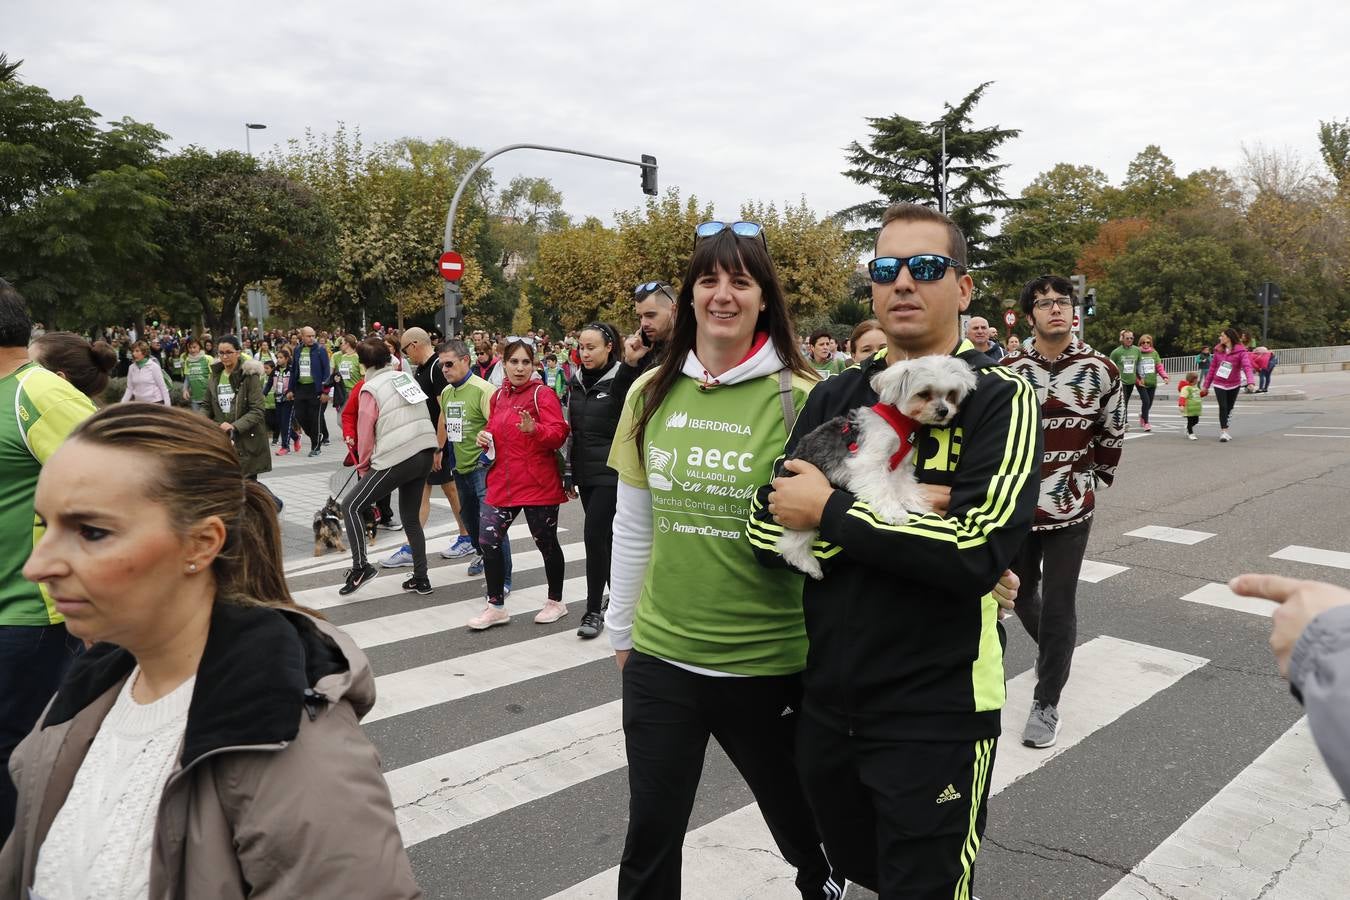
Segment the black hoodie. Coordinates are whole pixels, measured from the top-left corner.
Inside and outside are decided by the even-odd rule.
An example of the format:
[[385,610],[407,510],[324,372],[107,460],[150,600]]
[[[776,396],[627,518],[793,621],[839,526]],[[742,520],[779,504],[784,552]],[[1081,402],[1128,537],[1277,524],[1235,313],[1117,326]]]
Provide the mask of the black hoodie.
[[[1037,502],[1042,443],[1036,394],[1027,380],[999,366],[964,340],[953,352],[978,372],[977,386],[948,428],[922,427],[912,453],[919,481],[952,487],[947,516],[925,515],[895,527],[875,518],[866,504],[844,490],[836,490],[826,505],[815,550],[826,575],[821,582],[806,578],[803,598],[809,647],[805,681],[805,710],[827,725],[847,733],[892,740],[977,740],[999,735],[1004,692],[1001,637],[991,590],[1029,533]],[[784,450],[789,455],[801,437],[829,419],[878,402],[869,380],[886,366],[884,349],[865,364],[853,367],[815,386]],[[767,512],[768,485],[754,497],[748,534],[762,564],[783,565],[773,548],[781,529]]]

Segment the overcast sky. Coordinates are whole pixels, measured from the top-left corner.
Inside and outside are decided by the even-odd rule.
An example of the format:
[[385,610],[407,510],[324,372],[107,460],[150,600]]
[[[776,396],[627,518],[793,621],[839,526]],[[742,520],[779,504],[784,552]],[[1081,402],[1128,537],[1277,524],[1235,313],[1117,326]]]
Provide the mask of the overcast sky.
[[[841,175],[844,146],[868,135],[864,117],[896,114],[929,121],[983,80],[995,82],[976,111],[975,124],[1020,128],[1023,135],[1005,145],[1006,187],[1014,194],[1040,172],[1061,161],[1097,166],[1118,182],[1131,158],[1148,143],[1159,143],[1183,173],[1210,166],[1237,167],[1244,144],[1290,149],[1316,162],[1318,120],[1349,117],[1350,4],[1343,2],[1018,2],[903,3],[724,0],[696,3],[626,3],[615,0],[444,2],[134,2],[130,0],[0,0],[0,50],[25,61],[21,76],[60,97],[80,94],[100,114],[151,122],[182,145],[243,149],[245,121],[269,126],[252,134],[254,153],[344,121],[372,140],[446,137],[485,149],[520,142],[552,144],[623,157],[658,156],[661,182],[714,203],[720,216],[734,216],[744,199],[807,203],[825,214],[871,196]],[[611,219],[613,211],[641,205],[637,168],[520,150],[492,163],[499,185],[518,174],[547,176],[563,192],[568,212]]]

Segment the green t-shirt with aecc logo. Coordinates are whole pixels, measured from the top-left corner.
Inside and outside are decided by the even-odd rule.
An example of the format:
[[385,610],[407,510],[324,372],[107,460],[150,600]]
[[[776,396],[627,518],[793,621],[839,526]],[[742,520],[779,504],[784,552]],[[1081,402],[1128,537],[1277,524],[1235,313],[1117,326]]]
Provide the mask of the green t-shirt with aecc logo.
[[356,353],[337,353],[332,356],[333,367],[339,374],[345,387],[350,391],[364,375],[364,369],[360,364]]
[[[637,380],[627,396],[607,463],[627,485],[651,491],[653,524],[651,557],[635,615],[632,637],[636,650],[664,659],[740,675],[783,675],[804,669],[807,645],[802,605],[802,575],[786,569],[772,570],[759,566],[745,532],[754,490],[771,479],[774,460],[782,454],[786,433],[776,374],[703,390],[694,378],[680,376],[647,426],[640,449],[631,435],[641,409],[643,385],[657,373],[653,370]],[[793,376],[793,405],[799,412],[814,382]]]
[[447,440],[454,446],[455,472],[466,475],[471,473],[477,468],[480,452],[475,441],[490,417],[490,401],[496,389],[487,381],[476,375],[471,375],[460,385],[449,385],[440,393],[440,403],[445,422]]
[[214,359],[210,355],[202,354],[195,359],[190,356],[184,360],[184,371],[190,399],[196,402],[205,402],[209,382],[210,368],[214,363]]
[[1120,346],[1111,352],[1110,359],[1119,371],[1122,384],[1132,385],[1136,383],[1139,359],[1142,353],[1137,346],[1132,345],[1128,347]]

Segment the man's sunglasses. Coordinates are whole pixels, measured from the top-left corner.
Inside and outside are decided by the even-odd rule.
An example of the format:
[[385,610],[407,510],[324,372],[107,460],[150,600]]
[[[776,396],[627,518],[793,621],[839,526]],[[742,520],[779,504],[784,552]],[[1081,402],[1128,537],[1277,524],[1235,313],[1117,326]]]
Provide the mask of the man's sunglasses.
[[644,299],[646,295],[656,292],[664,288],[671,287],[665,281],[650,281],[637,285],[634,289],[634,297],[638,299]]
[[711,237],[729,229],[738,237],[749,238],[759,237],[764,240],[767,248],[767,241],[764,237],[764,226],[758,223],[743,221],[739,221],[732,223],[726,223],[719,221],[708,221],[698,225],[695,230],[695,244],[699,240]]
[[878,284],[891,284],[898,278],[902,269],[908,267],[912,278],[918,282],[934,282],[942,279],[950,267],[962,272],[966,267],[951,257],[935,254],[919,254],[907,258],[891,257],[878,257],[868,262],[868,270],[872,281]]

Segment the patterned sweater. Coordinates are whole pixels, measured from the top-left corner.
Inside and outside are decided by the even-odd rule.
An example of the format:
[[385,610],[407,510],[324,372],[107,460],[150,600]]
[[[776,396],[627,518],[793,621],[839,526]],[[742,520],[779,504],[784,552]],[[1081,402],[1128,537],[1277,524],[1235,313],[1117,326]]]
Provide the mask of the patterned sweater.
[[1002,364],[1015,370],[1034,385],[1040,404],[1044,443],[1040,492],[1032,531],[1049,531],[1089,520],[1095,505],[1095,487],[1111,485],[1123,446],[1125,424],[1119,372],[1108,358],[1074,338],[1064,352],[1052,361],[1038,354],[1035,345],[1005,357]]

